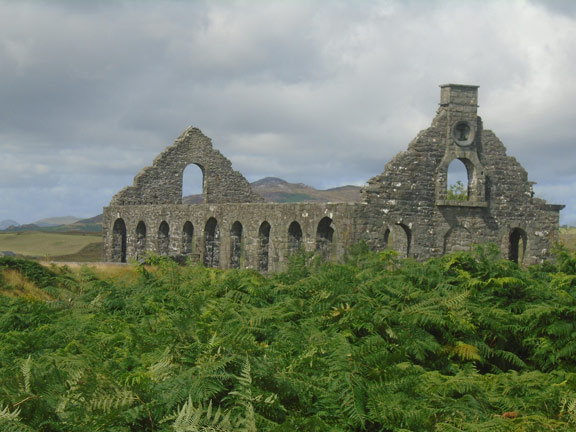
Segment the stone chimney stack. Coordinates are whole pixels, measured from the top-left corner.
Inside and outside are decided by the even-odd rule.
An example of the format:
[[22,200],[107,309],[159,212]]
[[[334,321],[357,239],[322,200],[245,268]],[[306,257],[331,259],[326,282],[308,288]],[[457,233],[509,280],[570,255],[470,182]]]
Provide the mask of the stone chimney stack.
[[445,107],[453,112],[459,112],[472,114],[476,114],[478,105],[478,86],[472,85],[448,84],[440,85],[441,89],[441,97],[440,106]]

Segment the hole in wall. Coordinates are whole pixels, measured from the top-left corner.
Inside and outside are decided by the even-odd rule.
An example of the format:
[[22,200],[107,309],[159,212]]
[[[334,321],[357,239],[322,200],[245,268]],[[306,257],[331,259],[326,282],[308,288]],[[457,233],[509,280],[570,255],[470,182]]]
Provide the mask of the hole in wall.
[[463,201],[467,201],[469,197],[469,192],[468,170],[465,164],[460,159],[454,159],[449,165],[447,173],[447,200]]
[[230,233],[230,268],[237,268],[237,269],[241,267],[242,243],[242,235],[243,229],[242,224],[237,220],[232,226]]
[[289,255],[297,252],[301,249],[302,245],[302,239],[303,235],[301,227],[299,223],[294,221],[289,225],[288,236],[288,253]]
[[183,204],[199,204],[204,202],[203,195],[204,176],[202,168],[198,165],[194,164],[190,164],[183,170],[182,194]]
[[258,271],[268,271],[269,263],[269,255],[270,233],[271,227],[269,223],[265,221],[261,225],[259,229],[259,248]]
[[527,234],[523,229],[519,228],[514,228],[509,235],[509,254],[508,259],[518,264],[522,264],[525,255],[527,242]]

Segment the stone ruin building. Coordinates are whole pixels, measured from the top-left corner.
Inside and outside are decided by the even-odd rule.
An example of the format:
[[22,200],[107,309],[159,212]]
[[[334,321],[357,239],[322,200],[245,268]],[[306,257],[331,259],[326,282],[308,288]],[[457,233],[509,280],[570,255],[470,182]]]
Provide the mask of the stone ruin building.
[[[421,260],[456,251],[466,250],[476,243],[492,242],[499,246],[503,256],[520,263],[531,264],[545,260],[558,236],[561,205],[551,205],[535,197],[527,173],[515,158],[507,156],[505,147],[492,131],[485,129],[477,111],[477,86],[448,84],[441,86],[440,106],[430,127],[420,132],[404,152],[400,153],[387,164],[383,173],[369,180],[358,203],[269,203],[252,191],[248,182],[197,128],[190,128],[135,177],[134,184],[117,193],[103,213],[104,252],[106,261],[121,262],[140,259],[150,252],[180,259],[189,258],[210,267],[228,268],[251,268],[264,272],[280,271],[286,267],[290,255],[300,250],[318,253],[329,259],[340,260],[349,247],[363,240],[375,250],[394,249],[402,256]],[[203,204],[182,205],[183,171],[190,163],[199,166],[203,175]],[[467,184],[460,196],[454,196],[448,186],[448,168],[453,163],[463,163],[467,172]]]

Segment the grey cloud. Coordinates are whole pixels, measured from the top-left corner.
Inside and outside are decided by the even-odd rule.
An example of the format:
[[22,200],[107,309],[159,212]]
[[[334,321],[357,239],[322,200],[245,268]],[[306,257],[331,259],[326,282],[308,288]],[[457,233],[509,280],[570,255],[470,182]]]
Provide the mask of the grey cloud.
[[[453,82],[480,84],[480,113],[509,149],[528,169],[532,180],[550,185],[555,202],[563,183],[568,185],[576,156],[571,127],[576,86],[571,84],[576,62],[575,27],[570,11],[536,2],[370,1],[359,3],[351,0],[296,2],[216,2],[167,0],[154,2],[0,1],[0,151],[18,162],[1,176],[2,200],[11,204],[0,211],[0,216],[17,218],[34,203],[39,216],[50,216],[55,207],[67,214],[98,213],[116,191],[132,182],[132,177],[190,124],[198,126],[251,181],[268,174],[323,188],[345,183],[362,183],[383,170],[385,164],[431,122],[438,104],[440,83]],[[35,178],[47,186],[40,195],[31,189]],[[8,185],[20,188],[20,200],[15,199]],[[82,189],[93,197],[90,201],[77,197]],[[47,172],[31,175],[33,167],[43,167]],[[573,205],[564,214],[576,213]]]
[[535,5],[539,5],[552,12],[570,17],[576,17],[576,3],[571,0],[531,0],[531,3],[534,3]]

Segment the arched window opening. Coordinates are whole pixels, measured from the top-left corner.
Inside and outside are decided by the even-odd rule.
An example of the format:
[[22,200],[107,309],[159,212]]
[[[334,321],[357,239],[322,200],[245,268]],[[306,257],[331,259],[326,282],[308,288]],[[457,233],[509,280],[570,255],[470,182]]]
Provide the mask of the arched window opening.
[[207,267],[219,267],[220,249],[220,233],[218,223],[215,218],[210,218],[207,222],[205,226],[205,234],[204,238],[205,242],[204,261],[204,265]]
[[111,259],[115,262],[126,262],[127,254],[127,238],[126,227],[125,223],[123,219],[119,218],[115,222],[113,226],[112,233],[112,254]]
[[518,264],[522,264],[525,255],[527,243],[527,235],[525,231],[519,228],[514,228],[509,235],[509,260],[514,262]]
[[144,222],[140,221],[136,228],[136,258],[138,259],[142,257],[146,250],[147,234],[147,228]]
[[160,225],[158,231],[158,238],[157,236],[158,244],[157,251],[159,255],[169,255],[170,238],[169,227],[168,223],[164,220]]
[[182,240],[182,254],[191,254],[193,251],[193,239],[194,229],[193,225],[189,220],[183,225]]
[[269,251],[270,233],[271,227],[268,222],[263,222],[260,227],[258,237],[259,245],[259,249],[258,270],[263,272],[268,271],[269,265]]
[[232,226],[230,233],[230,268],[235,268],[237,269],[241,267],[242,239],[242,233],[243,229],[242,224],[237,220]]
[[392,244],[391,230],[388,228],[387,227],[384,233],[384,249],[389,249],[391,244]]
[[299,223],[294,220],[290,225],[288,231],[288,254],[291,255],[297,252],[301,249],[302,245],[302,239],[303,235],[301,227]]
[[401,256],[405,258],[409,257],[411,248],[411,229],[406,225],[398,222],[397,226],[402,229],[395,229],[394,242],[394,250],[398,252]]
[[334,230],[331,225],[332,223],[332,219],[328,217],[324,217],[319,223],[317,228],[316,239],[316,250],[319,251],[324,258],[328,258],[330,256],[330,252],[333,239]]
[[447,200],[458,201],[467,201],[469,198],[469,185],[470,173],[465,163],[459,159],[454,159],[449,165],[447,173]]
[[199,204],[204,202],[203,192],[204,190],[204,174],[203,169],[200,165],[194,164],[189,164],[184,170],[182,176],[182,200],[183,204]]

